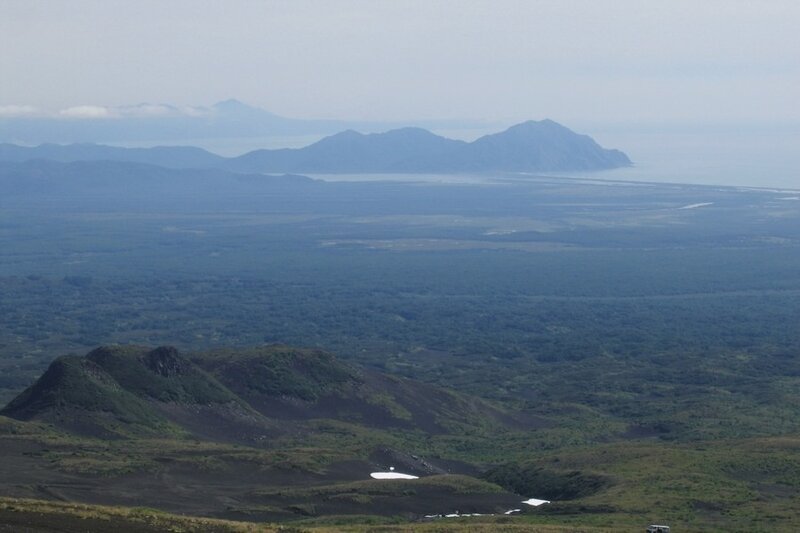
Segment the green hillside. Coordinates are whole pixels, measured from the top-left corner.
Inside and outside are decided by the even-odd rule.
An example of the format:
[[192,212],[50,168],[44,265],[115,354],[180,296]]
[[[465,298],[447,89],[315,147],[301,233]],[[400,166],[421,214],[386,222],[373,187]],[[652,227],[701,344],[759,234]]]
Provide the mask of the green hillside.
[[91,359],[74,356],[65,356],[55,360],[39,380],[4,407],[0,414],[21,420],[38,420],[48,422],[71,432],[105,437],[123,434],[147,434],[180,433],[179,429],[171,424],[144,399],[124,388],[100,365]]
[[[437,387],[352,367],[321,351],[272,346],[243,350],[221,350],[184,356],[173,347],[107,346],[93,350],[84,357],[70,356],[57,359],[39,380],[6,406],[0,414],[21,420],[42,420],[79,434],[105,436],[105,432],[163,431],[166,426],[182,426],[181,430],[207,437],[216,417],[233,431],[248,436],[256,427],[271,435],[280,430],[272,420],[297,420],[328,419],[376,428],[403,428],[415,431],[439,433],[463,432],[468,429],[519,427],[521,418],[480,400]],[[295,433],[302,425],[284,427],[284,432]],[[81,418],[83,425],[75,425],[73,418]]]
[[[429,518],[450,527],[488,527],[501,522],[525,530],[556,526],[630,531],[650,522],[667,522],[683,531],[766,531],[779,524],[799,523],[797,438],[672,441],[657,436],[621,434],[604,442],[575,438],[594,430],[586,425],[587,413],[564,413],[559,423],[494,406],[476,398],[347,364],[324,352],[276,345],[242,350],[221,350],[183,355],[172,347],[109,346],[94,350],[84,357],[67,356],[56,359],[40,379],[5,407],[0,418],[0,450],[6,458],[0,489],[7,496],[141,507],[248,522],[292,522],[307,527],[357,527],[364,523],[410,522],[452,513],[491,515],[458,519]],[[418,480],[373,480],[369,473],[391,469],[419,476]],[[552,504],[529,508],[520,502],[529,497],[552,500]],[[508,517],[504,512],[521,507],[519,515]]]

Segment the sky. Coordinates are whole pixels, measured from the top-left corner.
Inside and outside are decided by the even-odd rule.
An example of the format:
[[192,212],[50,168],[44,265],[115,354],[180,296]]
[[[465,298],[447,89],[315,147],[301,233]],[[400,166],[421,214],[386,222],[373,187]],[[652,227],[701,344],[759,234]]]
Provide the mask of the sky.
[[795,103],[800,90],[800,3],[796,0],[612,0],[458,0],[287,0],[283,1],[137,0],[1,0],[0,9],[0,114],[92,112],[93,106],[120,106],[144,102],[204,106],[231,97],[288,117],[363,120],[469,119],[499,121],[551,118],[568,123],[656,122],[666,124],[683,122],[784,124],[800,122],[800,107]]

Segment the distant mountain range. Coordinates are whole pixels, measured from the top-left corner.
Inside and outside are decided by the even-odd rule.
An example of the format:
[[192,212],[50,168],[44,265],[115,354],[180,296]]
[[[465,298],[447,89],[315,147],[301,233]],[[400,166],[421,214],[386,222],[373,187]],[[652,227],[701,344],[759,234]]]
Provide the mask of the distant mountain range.
[[[92,105],[75,106],[52,113],[44,113],[28,106],[4,106],[6,113],[0,113],[0,142],[31,144],[47,143],[122,142],[174,142],[181,139],[217,139],[279,137],[302,135],[324,135],[350,128],[374,132],[398,127],[401,123],[393,122],[295,119],[281,116],[230,98],[210,106],[181,106],[145,103],[118,107]],[[429,127],[462,128],[486,127],[483,123],[450,120],[446,121],[430,121],[424,124]]]
[[629,166],[632,162],[622,151],[603,148],[590,137],[578,134],[551,120],[523,122],[499,133],[486,135],[472,142],[449,139],[420,128],[403,128],[375,134],[364,134],[351,130],[340,132],[300,149],[256,150],[237,157],[225,158],[199,148],[185,147],[124,148],[90,144],[55,145],[45,144],[31,148],[8,144],[0,144],[0,161],[22,161],[45,159],[63,162],[105,160],[144,163],[173,168],[216,168],[239,172],[260,173],[417,173],[593,171]]
[[225,168],[241,171],[264,172],[346,173],[428,173],[515,171],[574,171],[607,169],[630,165],[631,161],[621,151],[604,149],[588,136],[578,134],[551,120],[523,122],[499,133],[484,136],[472,142],[448,139],[419,128],[405,128],[378,134],[361,134],[351,130],[334,135],[301,149],[257,150],[229,160]]
[[212,168],[189,169],[173,168],[123,161],[85,161],[63,162],[44,160],[33,160],[21,162],[0,162],[0,209],[50,209],[57,206],[69,210],[137,210],[164,209],[175,212],[197,209],[212,209],[227,210],[256,209],[260,206],[275,204],[294,209],[312,202],[316,207],[331,190],[325,182],[295,175],[258,175],[238,173]]
[[34,147],[27,147],[10,144],[0,144],[0,162],[21,162],[43,160],[68,163],[82,161],[110,161],[149,164],[169,168],[208,168],[222,166],[226,159],[200,148],[181,146],[160,146],[149,148],[126,148],[86,143],[65,145],[53,144],[44,144]]

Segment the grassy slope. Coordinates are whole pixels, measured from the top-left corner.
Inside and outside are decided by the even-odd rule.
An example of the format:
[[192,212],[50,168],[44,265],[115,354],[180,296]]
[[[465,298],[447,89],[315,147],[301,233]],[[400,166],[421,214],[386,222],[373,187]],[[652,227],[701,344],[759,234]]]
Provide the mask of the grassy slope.
[[[378,446],[389,446],[430,457],[443,456],[478,463],[510,463],[509,470],[545,472],[549,477],[534,479],[540,488],[553,480],[566,479],[589,485],[600,479],[599,490],[575,491],[575,484],[565,487],[574,492],[574,500],[532,492],[537,485],[515,485],[524,497],[553,497],[554,503],[514,519],[516,523],[591,526],[616,529],[633,529],[650,522],[666,522],[687,531],[765,531],[800,524],[800,460],[800,438],[793,437],[682,442],[651,439],[585,444],[565,438],[572,433],[567,415],[564,427],[535,431],[502,430],[474,423],[469,431],[434,434],[389,427],[376,428],[345,421],[314,419],[303,421],[304,433],[279,436],[265,449],[183,439],[92,440],[57,432],[50,427],[0,417],[0,446],[28,449],[27,455],[45,465],[44,476],[88,476],[92,479],[118,480],[124,488],[126,476],[150,476],[168,480],[183,474],[187,500],[198,499],[194,491],[205,490],[205,496],[237,500],[228,512],[239,517],[311,518],[313,526],[336,512],[336,503],[351,513],[368,513],[373,504],[383,506],[384,522],[390,518],[392,500],[412,495],[434,502],[444,493],[469,494],[468,487],[482,482],[468,480],[429,491],[435,477],[417,485],[413,494],[394,494],[393,484],[334,477],[338,464],[367,455]],[[58,383],[70,385],[79,377],[84,387],[68,387],[67,396],[54,399],[44,394],[38,399],[48,405],[67,399],[92,408],[96,392],[118,391],[118,382],[97,371],[91,358],[62,358],[56,366]],[[320,375],[303,371],[308,380],[288,379],[284,385],[309,397],[324,398],[326,394],[348,392],[363,383],[363,374],[349,374],[324,357]],[[285,354],[285,348],[271,348],[281,356],[270,360],[273,374],[291,376],[288,368],[309,364],[310,351],[296,357]],[[236,477],[248,471],[264,473],[248,490]],[[563,440],[547,447],[539,434],[565,432]],[[212,359],[226,368],[239,362],[229,353],[228,358]],[[338,385],[325,384],[327,374],[341,375]],[[204,479],[214,479],[218,489],[203,488]],[[124,382],[126,373],[104,362]],[[264,354],[253,353],[254,360],[264,362]],[[440,500],[448,506],[459,498]],[[176,391],[169,382],[161,390]],[[204,512],[215,513],[213,503]],[[359,467],[365,477],[367,464]],[[576,424],[586,418],[578,414]],[[36,481],[47,485],[47,477]]]
[[239,395],[289,396],[305,401],[313,401],[323,395],[344,391],[362,381],[358,371],[354,368],[337,361],[332,355],[318,350],[304,350],[280,346],[271,346],[251,349],[220,350],[194,355],[193,360],[200,366],[216,376]]
[[276,527],[219,520],[172,515],[152,509],[142,508],[129,508],[76,504],[26,499],[0,498],[0,531],[24,531],[28,533],[41,533],[57,531],[115,531],[121,533],[155,533],[167,531],[189,531],[204,533],[270,532],[280,530]]
[[[538,464],[554,468],[602,473],[615,481],[608,489],[575,501],[556,504],[543,509],[542,519],[553,523],[600,525],[620,528],[649,521],[667,522],[681,531],[736,531],[747,532],[784,530],[800,524],[800,461],[796,458],[800,447],[800,437],[739,439],[681,444],[654,441],[607,444],[561,451],[539,459]],[[608,512],[593,514],[584,511],[607,508]]]
[[[773,531],[800,525],[800,437],[682,443],[651,440],[567,448],[556,452],[540,452],[519,463],[566,474],[576,471],[609,479],[610,483],[602,491],[569,501],[559,501],[516,518],[514,524],[569,526],[582,530],[593,527],[632,531],[647,523],[665,522],[686,531]],[[295,507],[295,520],[310,512],[314,517],[308,525],[324,523],[332,518],[313,514],[325,507],[318,502],[345,501],[365,504],[360,513],[392,492],[391,484],[366,481],[325,482],[327,472],[340,461],[363,453],[376,442],[386,442],[379,432],[370,431],[342,436],[343,447],[324,445],[340,441],[330,432],[306,442],[304,447],[289,442],[275,450],[258,450],[237,446],[177,440],[93,441],[57,434],[43,426],[0,418],[4,436],[0,438],[0,447],[12,440],[41,442],[46,450],[41,455],[49,471],[116,479],[148,472],[168,472],[166,464],[206,472],[219,482],[245,464],[248,470],[265,472],[260,488],[241,498],[237,518],[264,516],[264,506]],[[311,477],[299,489],[296,482],[275,480],[269,472],[308,472]],[[424,450],[424,442],[411,443],[397,438],[396,445],[415,445]],[[342,523],[361,520],[356,516],[337,518]],[[392,522],[388,516],[369,519],[373,522]],[[205,489],[207,498],[212,498],[213,489]],[[467,490],[475,481],[456,489]]]
[[180,434],[181,430],[170,423],[156,412],[141,398],[123,388],[101,367],[89,359],[67,355],[54,361],[42,377],[6,406],[0,413],[24,420],[38,419],[52,423],[69,430],[101,436],[140,434],[147,435]]
[[236,402],[238,398],[215,380],[215,379],[198,368],[172,348],[162,347],[153,350],[145,347],[129,346],[112,346],[95,349],[85,357],[94,362],[114,378],[121,387],[135,395],[163,402],[179,402],[197,404],[212,404]]

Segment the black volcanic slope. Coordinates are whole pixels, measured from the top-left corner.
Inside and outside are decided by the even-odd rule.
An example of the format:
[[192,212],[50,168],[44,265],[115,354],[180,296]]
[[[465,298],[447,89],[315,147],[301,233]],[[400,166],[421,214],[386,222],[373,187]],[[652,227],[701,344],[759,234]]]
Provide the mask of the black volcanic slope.
[[302,421],[314,419],[332,419],[369,427],[419,430],[429,433],[446,433],[470,427],[506,427],[522,424],[517,418],[482,401],[429,385],[354,368],[339,361],[325,352],[274,346],[245,350],[220,351],[184,356],[171,347],[110,346],[96,349],[84,357],[67,356],[56,359],[40,379],[7,405],[0,414],[20,420],[40,420],[77,434],[107,438],[155,435],[194,436],[206,439],[256,444],[267,437],[289,432],[302,432]]
[[498,172],[589,171],[629,166],[631,162],[623,152],[603,148],[590,137],[578,134],[551,120],[523,122],[498,133],[484,136],[470,143],[441,137],[421,128],[403,128],[377,134],[362,134],[352,130],[343,131],[300,149],[257,150],[234,158],[223,158],[197,148],[187,147],[162,147],[131,149],[88,144],[60,145],[46,145],[30,148],[6,144],[0,145],[0,161],[17,162],[42,159],[64,162],[105,160],[149,164],[174,168],[222,168],[238,172],[275,173],[413,173]]

